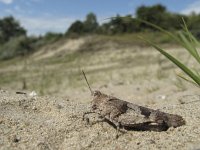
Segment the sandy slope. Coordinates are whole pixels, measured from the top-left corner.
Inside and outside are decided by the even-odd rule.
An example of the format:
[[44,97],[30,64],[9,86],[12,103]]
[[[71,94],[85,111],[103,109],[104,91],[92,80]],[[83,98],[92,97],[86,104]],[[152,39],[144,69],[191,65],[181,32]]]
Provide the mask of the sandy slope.
[[81,39],[74,39],[76,40],[71,39],[67,40],[59,41],[60,43],[53,44],[49,46],[45,46],[41,48],[38,52],[37,52],[32,56],[36,58],[35,60],[45,59],[53,56],[58,56],[62,55],[67,52],[67,53],[72,52],[78,49],[82,46],[85,41],[84,42],[84,38],[79,38]]
[[171,104],[161,98],[154,104],[146,105],[149,107],[156,109],[160,109],[166,112],[178,114],[183,116],[187,122],[184,126],[176,128],[170,128],[167,132],[139,131],[128,131],[127,133],[123,134],[117,139],[115,138],[116,132],[113,127],[106,123],[100,123],[90,126],[87,125],[82,119],[82,114],[88,110],[88,103],[75,102],[74,98],[60,97],[38,97],[33,98],[28,95],[18,95],[14,92],[1,90],[0,95],[0,148],[5,150],[10,149],[195,149],[200,148],[200,120],[199,113],[200,115],[199,102],[191,102],[194,101],[199,100],[200,96],[197,95],[198,90],[194,88],[188,91],[180,92],[168,97],[168,99],[175,99],[179,98],[179,101],[174,102],[177,104]]

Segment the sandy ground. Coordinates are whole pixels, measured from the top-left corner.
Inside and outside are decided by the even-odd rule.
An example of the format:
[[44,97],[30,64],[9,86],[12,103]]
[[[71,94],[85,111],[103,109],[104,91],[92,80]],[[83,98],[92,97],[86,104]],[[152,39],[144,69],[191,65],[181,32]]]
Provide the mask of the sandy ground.
[[[92,125],[88,125],[82,118],[83,113],[89,110],[89,103],[76,102],[73,98],[65,97],[37,97],[39,96],[31,97],[28,92],[24,95],[19,95],[12,91],[7,91],[1,90],[0,95],[0,150],[15,149],[199,149],[200,147],[200,119],[199,115],[200,113],[199,104],[200,96],[197,94],[199,90],[195,88],[191,90],[177,93],[172,96],[167,97],[168,101],[163,97],[158,97],[156,102],[153,104],[146,104],[149,108],[159,109],[165,112],[181,115],[186,121],[186,125],[176,128],[171,128],[166,131],[161,132],[147,131],[127,131],[127,133],[121,134],[117,140],[116,137],[116,130],[108,124],[104,122]],[[92,98],[88,97],[88,101]],[[173,105],[170,101],[174,101]]]

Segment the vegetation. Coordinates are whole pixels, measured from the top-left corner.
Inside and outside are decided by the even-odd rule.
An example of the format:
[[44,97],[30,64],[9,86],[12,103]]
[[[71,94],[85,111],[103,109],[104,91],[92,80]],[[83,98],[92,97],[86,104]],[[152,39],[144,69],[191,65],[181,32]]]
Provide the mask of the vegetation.
[[[178,35],[177,35],[167,31],[160,27],[154,24],[150,23],[146,21],[142,21],[148,25],[151,25],[153,28],[158,29],[163,32],[165,33],[174,40],[178,42],[181,46],[183,46],[199,65],[200,63],[200,55],[196,47],[200,45],[200,41],[199,43],[196,38],[190,33],[184,20],[183,18],[184,25],[183,30],[181,33],[180,31]],[[191,67],[188,67],[177,58],[167,52],[151,41],[143,38],[146,41],[172,62],[180,68],[183,72],[189,76],[192,80],[188,79],[185,77],[181,75],[179,75],[179,76],[187,81],[192,83],[200,87],[200,68],[196,68],[192,69]]]
[[[95,14],[91,13],[87,16],[85,21],[81,22],[80,20],[76,21],[72,24],[67,32],[67,34],[73,33],[80,34],[84,34],[93,33],[111,35],[117,34],[132,33],[148,31],[150,32],[155,31],[155,28],[139,21],[137,20],[145,20],[161,27],[168,30],[179,30],[182,28],[181,25],[181,18],[183,17],[189,25],[189,29],[194,28],[193,32],[197,32],[198,28],[198,24],[200,24],[200,15],[198,15],[194,13],[190,15],[187,16],[179,14],[172,13],[167,11],[166,7],[159,4],[151,6],[141,6],[137,8],[135,17],[128,15],[122,17],[118,15],[109,19],[109,21],[101,25],[98,25]],[[192,24],[196,23],[196,25],[195,26]]]
[[6,43],[4,42],[8,41],[12,38],[20,36],[25,36],[26,34],[26,30],[24,28],[20,26],[19,22],[18,22],[11,16],[9,17],[5,17],[4,19],[0,20],[0,43]]
[[27,32],[20,24],[16,19],[11,16],[0,19],[0,60],[4,60],[13,58],[17,56],[22,56],[30,54],[34,52],[37,48],[50,42],[54,42],[61,38],[62,36],[62,34],[56,33],[47,33],[42,37],[27,36],[26,32]]
[[[155,24],[163,29],[173,32],[178,35],[178,31],[182,30],[181,23],[181,18],[184,18],[185,22],[188,26],[188,28],[195,37],[200,38],[200,34],[199,30],[200,24],[200,14],[193,13],[189,15],[183,15],[169,12],[166,7],[159,4],[151,6],[141,6],[137,8],[136,12],[134,17],[128,14],[128,15],[122,17],[118,14],[110,19],[106,20],[108,22],[101,24],[98,23],[96,15],[93,13],[89,13],[83,21],[77,20],[70,26],[64,35],[60,33],[53,33],[49,32],[42,36],[36,37],[31,36],[27,36],[26,31],[15,18],[11,16],[0,19],[0,60],[5,59],[9,59],[13,58],[17,56],[22,56],[25,54],[30,54],[36,51],[40,47],[46,44],[54,42],[64,37],[65,38],[78,37],[90,34],[97,34],[103,36],[109,36],[106,38],[115,39],[120,39],[130,37],[137,35],[142,35],[146,34],[150,39],[155,34],[155,38],[159,33],[155,33],[156,29],[150,25],[140,21],[141,20],[145,20],[154,24]],[[170,38],[166,38],[164,35],[159,41],[162,43],[171,42]]]
[[66,34],[68,35],[72,35],[79,34],[77,35],[90,34],[95,33],[97,31],[98,27],[99,26],[97,21],[96,16],[94,13],[89,13],[86,17],[85,21],[83,22],[82,22],[78,20],[73,23],[72,24],[69,28]]

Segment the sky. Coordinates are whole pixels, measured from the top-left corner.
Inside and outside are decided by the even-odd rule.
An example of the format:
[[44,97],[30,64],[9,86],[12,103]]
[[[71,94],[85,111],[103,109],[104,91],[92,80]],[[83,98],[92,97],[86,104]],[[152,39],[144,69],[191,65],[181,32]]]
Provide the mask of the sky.
[[188,14],[192,12],[200,13],[200,0],[0,0],[0,18],[12,15],[18,20],[23,27],[27,30],[29,35],[37,35],[44,34],[47,32],[60,32],[64,33],[70,25],[72,23],[76,20],[84,20],[85,16],[90,12],[96,13],[99,23],[103,23],[105,18],[107,18],[117,15],[115,14],[125,15],[130,14],[134,15],[137,8],[142,5],[150,6],[156,4],[162,4],[167,7],[168,10],[172,12],[180,13],[184,14]]

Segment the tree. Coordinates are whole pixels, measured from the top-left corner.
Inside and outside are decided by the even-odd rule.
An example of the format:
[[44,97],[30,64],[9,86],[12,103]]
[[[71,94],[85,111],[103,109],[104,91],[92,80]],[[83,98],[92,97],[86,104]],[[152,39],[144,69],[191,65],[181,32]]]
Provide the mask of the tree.
[[99,28],[102,33],[110,34],[114,34],[129,33],[136,32],[140,30],[139,28],[139,24],[137,20],[131,17],[133,16],[129,15],[122,17],[120,15],[116,15],[118,16],[112,18],[110,21],[110,22],[104,24]]
[[[165,23],[166,23],[166,19],[168,15],[168,12],[166,11],[166,7],[161,5],[162,4],[156,4],[158,5],[148,6],[142,6],[138,7],[138,8],[136,12],[136,17],[139,19],[147,21],[157,25],[161,27],[166,28]],[[143,23],[140,24],[141,28],[149,28],[153,29],[147,25]]]
[[75,21],[74,23],[72,23],[67,32],[67,34],[71,34],[75,33],[82,34],[84,33],[84,24],[80,21],[79,20]]
[[88,33],[93,33],[97,30],[98,26],[98,21],[97,23],[96,15],[93,13],[89,13],[86,17],[86,21],[85,19],[84,24],[85,32]]
[[26,30],[22,27],[20,26],[19,22],[15,20],[12,16],[8,16],[10,17],[6,17],[0,20],[0,42],[3,43],[4,43],[10,40],[11,38],[19,36],[26,35]]
[[78,20],[73,23],[72,23],[67,32],[67,34],[80,34],[95,33],[97,31],[98,27],[98,23],[96,17],[97,16],[93,13],[89,13],[86,17],[85,21],[83,22]]
[[124,30],[123,19],[120,15],[117,15],[117,16],[111,19],[110,24],[111,25],[110,30],[111,30],[113,34],[119,33],[123,33],[125,29]]

